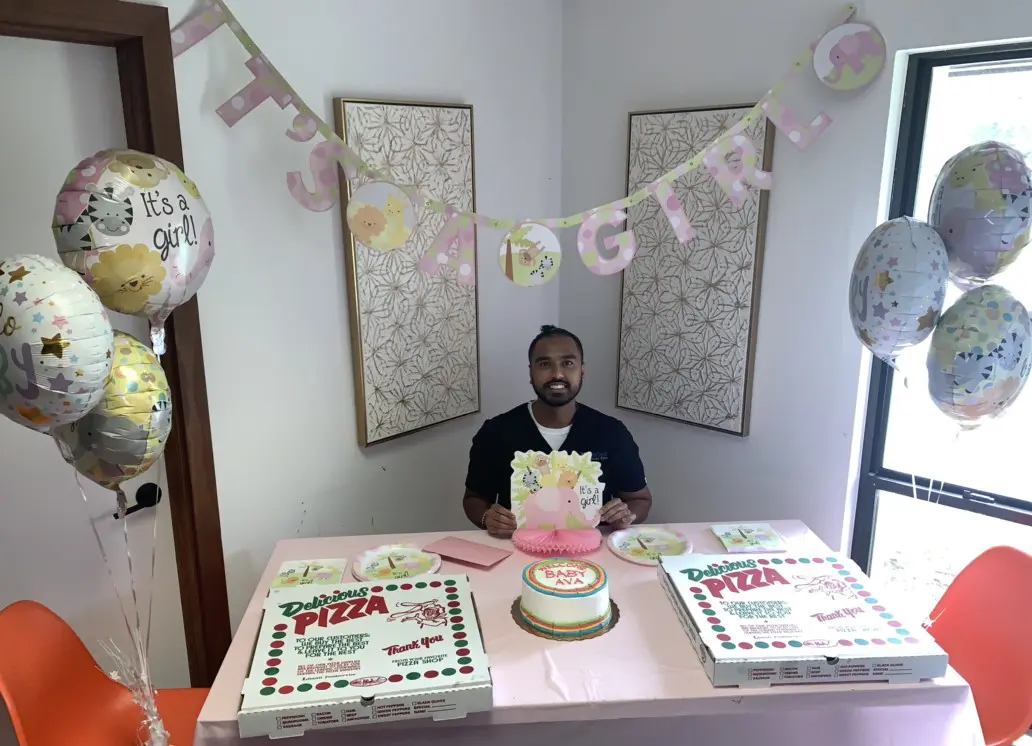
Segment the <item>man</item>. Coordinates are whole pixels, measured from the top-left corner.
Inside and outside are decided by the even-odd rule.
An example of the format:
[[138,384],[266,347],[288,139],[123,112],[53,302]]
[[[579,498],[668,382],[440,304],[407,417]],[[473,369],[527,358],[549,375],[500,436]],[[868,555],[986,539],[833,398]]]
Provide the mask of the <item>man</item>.
[[538,398],[486,421],[473,439],[463,501],[464,511],[472,523],[496,536],[509,537],[517,527],[510,503],[511,462],[516,451],[550,451],[589,452],[601,466],[604,488],[600,520],[619,530],[647,519],[652,500],[637,447],[627,428],[618,420],[577,402],[584,374],[583,347],[578,337],[564,329],[546,324],[531,343],[528,351],[530,382]]

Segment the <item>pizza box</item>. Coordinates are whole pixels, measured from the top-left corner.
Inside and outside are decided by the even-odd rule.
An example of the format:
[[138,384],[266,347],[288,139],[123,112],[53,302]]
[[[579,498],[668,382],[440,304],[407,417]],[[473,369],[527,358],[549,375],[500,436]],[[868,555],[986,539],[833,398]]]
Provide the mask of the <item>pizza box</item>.
[[660,582],[714,686],[765,686],[776,684],[873,681],[913,682],[945,675],[948,656],[918,623],[898,617],[855,563],[833,555],[688,555],[662,558],[659,568]]
[[492,681],[468,578],[464,575],[431,575],[414,578],[363,583],[341,583],[338,587],[280,589],[268,595],[250,671],[245,683],[238,721],[241,738],[266,735],[272,738],[296,736],[310,730],[419,718],[454,719],[492,708]]

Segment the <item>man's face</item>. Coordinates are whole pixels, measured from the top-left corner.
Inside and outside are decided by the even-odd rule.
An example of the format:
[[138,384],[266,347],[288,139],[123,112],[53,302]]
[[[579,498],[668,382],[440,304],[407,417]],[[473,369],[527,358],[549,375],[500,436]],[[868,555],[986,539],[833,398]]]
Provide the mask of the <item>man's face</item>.
[[580,392],[583,373],[583,363],[575,342],[567,336],[556,336],[541,339],[533,348],[530,364],[530,374],[532,386],[539,399],[548,405],[558,407],[573,401]]

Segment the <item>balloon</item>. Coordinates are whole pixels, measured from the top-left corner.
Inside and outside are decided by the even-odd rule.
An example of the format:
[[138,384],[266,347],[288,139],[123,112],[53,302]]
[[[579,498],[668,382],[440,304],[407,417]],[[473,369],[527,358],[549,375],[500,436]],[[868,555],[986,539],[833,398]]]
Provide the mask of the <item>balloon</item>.
[[996,285],[983,285],[967,292],[945,311],[933,334],[927,360],[929,394],[939,409],[963,425],[974,426],[999,415],[1016,399],[1024,386],[1032,365],[1032,322],[1024,306],[1005,289]]
[[52,229],[62,261],[81,274],[110,310],[148,318],[153,326],[160,328],[172,310],[192,298],[204,281],[214,257],[213,230],[209,212],[196,185],[173,163],[131,150],[105,150],[81,162],[70,173],[57,198]]
[[113,331],[107,313],[96,295],[76,273],[49,259],[33,255],[21,255],[0,260],[0,412],[16,422],[37,431],[47,432],[55,426],[73,422],[85,415],[103,396],[104,382],[111,368]]
[[172,424],[171,397],[168,382],[157,357],[149,348],[127,333],[116,332],[114,338],[114,363],[103,390],[103,398],[98,405],[79,421],[55,429],[53,434],[64,459],[81,474],[107,489],[118,489],[121,483],[145,471],[155,462],[164,449]]
[[901,217],[879,225],[865,241],[856,257],[850,282],[850,315],[854,330],[863,344],[882,360],[893,360],[900,351],[920,343],[931,334],[944,302],[948,275],[946,250],[939,235],[925,223],[908,217]]
[[929,211],[929,223],[942,235],[949,257],[951,278],[962,291],[980,285],[1013,263],[1032,236],[1032,176],[1022,154],[1013,148],[998,142],[988,141],[967,148],[951,158],[943,167],[934,186]]

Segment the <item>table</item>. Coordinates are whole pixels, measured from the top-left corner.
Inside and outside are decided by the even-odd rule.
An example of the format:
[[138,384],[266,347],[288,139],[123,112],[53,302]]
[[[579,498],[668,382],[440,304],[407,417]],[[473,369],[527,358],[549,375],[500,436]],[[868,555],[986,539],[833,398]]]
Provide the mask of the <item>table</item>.
[[[607,568],[612,597],[621,608],[621,621],[603,637],[574,643],[543,640],[518,629],[510,617],[510,606],[520,591],[520,572],[533,558],[517,552],[488,571],[444,561],[441,573],[467,573],[471,579],[494,682],[494,710],[447,723],[419,720],[310,732],[302,737],[306,746],[324,746],[360,736],[366,743],[389,746],[411,743],[460,745],[523,746],[538,744],[589,745],[665,743],[740,746],[751,743],[773,746],[867,746],[907,744],[926,746],[970,746],[983,743],[969,687],[952,669],[944,679],[913,684],[832,684],[781,686],[763,689],[713,688],[657,580],[655,569],[621,561],[604,546],[588,557]],[[258,633],[266,591],[283,561],[328,557],[352,557],[384,543],[407,542],[422,546],[449,534],[511,548],[510,542],[491,538],[481,531],[280,540],[245,613],[198,721],[196,746],[230,746],[240,742],[236,720],[244,681]],[[830,550],[799,521],[772,521],[794,550],[824,554]],[[721,553],[722,548],[707,524],[675,524],[693,543],[695,552]]]

